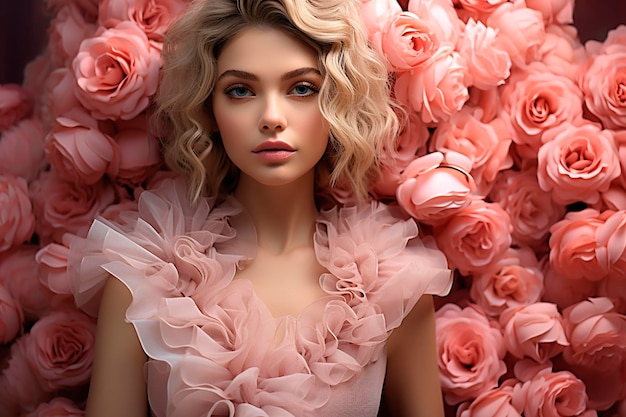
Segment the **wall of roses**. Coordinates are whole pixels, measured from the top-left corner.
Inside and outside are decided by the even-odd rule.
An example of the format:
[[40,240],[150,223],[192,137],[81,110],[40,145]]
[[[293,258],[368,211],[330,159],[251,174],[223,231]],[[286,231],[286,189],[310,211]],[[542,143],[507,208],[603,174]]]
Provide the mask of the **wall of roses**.
[[[362,15],[373,45],[387,59],[395,96],[406,108],[406,127],[394,149],[388,149],[383,159],[383,173],[372,189],[372,196],[400,206],[420,223],[423,234],[433,235],[457,274],[452,294],[438,301],[437,323],[440,378],[449,416],[626,416],[626,25],[626,6],[623,1],[559,0],[363,0]],[[156,88],[162,37],[172,19],[186,7],[187,0],[44,0],[0,5],[0,63],[0,416],[82,416],[91,367],[95,320],[74,307],[67,275],[69,245],[73,236],[84,236],[96,215],[116,220],[124,210],[133,209],[139,195],[164,176],[157,140],[148,133],[145,113]],[[27,33],[28,40],[21,49],[7,34]],[[28,24],[10,18],[21,14]]]

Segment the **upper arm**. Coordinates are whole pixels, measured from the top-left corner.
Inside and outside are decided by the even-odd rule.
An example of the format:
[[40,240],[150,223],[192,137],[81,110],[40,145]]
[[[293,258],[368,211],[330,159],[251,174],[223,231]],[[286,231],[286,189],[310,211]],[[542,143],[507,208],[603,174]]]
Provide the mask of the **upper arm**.
[[388,353],[387,374],[385,384],[385,397],[394,416],[429,417],[444,417],[444,411],[438,371],[435,335],[435,322],[433,300],[431,295],[423,295],[416,305],[403,322],[391,335],[388,344]]
[[144,367],[147,358],[141,346],[133,325],[125,320],[125,314],[132,297],[126,286],[114,277],[109,277],[103,292],[98,319],[92,374],[86,410],[86,417],[146,417],[148,413],[146,386],[144,376]]

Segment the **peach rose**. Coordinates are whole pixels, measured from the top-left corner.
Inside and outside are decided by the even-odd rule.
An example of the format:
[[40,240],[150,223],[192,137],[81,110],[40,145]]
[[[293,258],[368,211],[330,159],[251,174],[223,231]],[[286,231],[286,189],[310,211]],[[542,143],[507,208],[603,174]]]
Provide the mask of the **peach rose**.
[[569,123],[564,123],[559,126],[545,132],[542,138],[544,142],[538,153],[538,161],[537,174],[539,185],[544,191],[551,192],[554,200],[560,204],[568,204],[581,201],[592,204],[599,201],[600,193],[608,190],[612,181],[620,176],[621,171],[612,132],[607,130],[602,130],[594,124],[588,123],[579,126]]
[[113,27],[123,20],[130,20],[134,22],[145,32],[149,39],[158,42],[162,42],[164,33],[176,17],[183,11],[187,4],[186,0],[101,0],[99,7],[99,13],[98,18],[101,25],[107,27]]
[[11,247],[22,244],[30,239],[33,233],[35,225],[35,218],[32,210],[32,206],[28,196],[28,187],[26,181],[22,178],[9,175],[0,175],[0,252],[5,251]]
[[596,283],[585,279],[574,279],[567,275],[563,276],[558,274],[551,265],[549,261],[549,255],[545,255],[540,262],[544,279],[543,284],[543,295],[542,300],[546,302],[555,303],[561,310],[571,305],[583,300],[596,294]]
[[0,343],[4,344],[10,342],[17,337],[20,332],[22,331],[24,322],[24,313],[20,306],[10,292],[0,281]]
[[494,11],[502,4],[507,2],[509,0],[458,0],[459,5],[465,10],[478,15],[489,15]]
[[601,216],[604,222],[597,230],[596,240],[598,245],[598,250],[606,254],[608,263],[610,267],[609,274],[622,278],[626,278],[626,241],[623,239],[626,234],[626,211],[622,210],[618,211],[606,210]]
[[97,119],[132,119],[148,107],[151,97],[156,91],[160,61],[160,51],[152,47],[146,35],[136,24],[129,21],[122,21],[112,29],[101,28],[94,37],[83,40],[78,53],[72,63],[72,70],[76,80],[75,96]]
[[465,65],[464,60],[459,53],[455,51],[451,44],[446,43],[441,45],[432,57],[417,69],[399,74],[394,87],[395,94],[398,100],[420,114],[422,120],[426,123],[436,123],[446,120],[453,114],[459,111],[470,96],[465,83]]
[[541,61],[552,73],[560,76],[564,76],[576,83],[578,82],[579,74],[587,59],[587,54],[583,45],[581,44],[576,27],[571,25],[563,25],[551,24],[546,27],[546,37],[540,49]]
[[[626,285],[624,285],[624,277],[616,275],[610,275],[598,282],[595,294],[591,294],[576,301],[582,301],[586,298],[590,297],[594,295],[598,297],[604,297],[610,299],[614,306],[616,311],[621,314],[626,314]],[[569,306],[576,303],[570,303]]]
[[506,366],[503,359],[506,352],[504,346],[502,335],[497,323],[491,322],[479,308],[470,306],[462,309],[457,304],[446,304],[435,313],[436,321],[438,362],[440,380],[446,403],[453,405],[472,399],[498,386],[498,380],[506,371]]
[[86,414],[78,405],[68,398],[62,397],[55,397],[49,402],[38,405],[36,409],[24,415],[24,417],[82,417]]
[[550,227],[565,215],[565,206],[556,204],[552,202],[550,193],[544,191],[540,188],[537,180],[536,173],[532,168],[520,172],[512,169],[501,172],[498,176],[489,197],[491,201],[499,204],[508,214],[511,220],[512,228],[512,238],[514,244],[529,245],[533,247],[537,247],[547,243],[547,239]]
[[62,180],[90,185],[96,183],[106,174],[115,177],[119,168],[121,156],[117,145],[113,139],[99,130],[97,121],[81,108],[75,108],[62,116],[57,118],[55,124],[46,139],[45,149],[47,158]]
[[46,82],[45,89],[45,103],[49,120],[44,120],[50,125],[54,123],[56,118],[76,108],[82,107],[75,94],[68,94],[67,91],[73,91],[75,87],[75,79],[71,70],[65,67],[61,67],[52,71]]
[[481,89],[487,89],[498,86],[503,84],[510,74],[511,62],[508,52],[499,48],[496,44],[496,33],[495,29],[485,26],[482,22],[470,19],[466,25],[458,49],[461,55],[466,58],[467,64],[467,84],[475,86]]
[[515,380],[510,379],[503,382],[499,387],[485,392],[481,394],[476,398],[470,402],[463,403],[457,408],[456,417],[521,417],[521,411],[516,408],[512,403]]
[[45,134],[42,123],[37,119],[31,118],[23,120],[17,124],[3,132],[0,141],[0,174],[5,174],[23,178],[30,182],[38,176],[46,164],[43,150]]
[[591,57],[581,76],[580,85],[584,94],[586,107],[592,114],[600,120],[606,129],[626,129],[626,100],[623,92],[626,75],[626,46],[609,53],[598,54]]
[[485,196],[492,186],[498,172],[511,167],[513,162],[509,154],[509,148],[512,140],[508,129],[500,118],[496,118],[486,123],[482,121],[483,110],[479,107],[464,106],[460,111],[438,125],[429,143],[429,150],[443,152],[454,151],[464,155],[470,159],[472,165],[470,173],[477,183],[480,195]]
[[39,250],[36,254],[36,261],[39,267],[39,275],[42,283],[54,293],[64,295],[72,295],[71,285],[67,276],[68,259],[69,251],[69,247],[71,240],[71,235],[67,234],[63,236],[63,244],[55,243],[50,243]]
[[411,162],[401,175],[401,181],[397,189],[396,196],[399,205],[408,213],[419,221],[429,224],[436,224],[441,223],[458,211],[470,204],[475,186],[473,178],[467,173],[471,163],[465,156],[452,151],[445,155],[439,152],[434,152],[418,158]]
[[550,128],[557,127],[566,122],[573,122],[583,118],[582,93],[575,83],[565,77],[555,75],[542,63],[534,62],[526,68],[513,71],[507,83],[501,90],[501,115],[510,127],[513,133],[513,141],[518,145],[516,151],[524,158],[536,159],[538,151],[542,144],[543,133]]
[[550,359],[562,352],[569,343],[564,330],[561,316],[555,304],[543,302],[537,302],[529,305],[509,308],[500,314],[500,323],[503,329],[504,341],[507,351],[515,357],[520,359],[527,357],[544,364]]
[[626,49],[626,24],[621,24],[616,27],[608,31],[605,39],[601,42],[593,40],[588,40],[584,47],[592,54],[603,54],[622,49]]
[[486,314],[495,317],[508,308],[532,304],[540,300],[542,293],[543,276],[537,259],[533,251],[527,247],[518,248],[510,248],[502,258],[485,269],[473,275],[470,292],[470,296],[475,303],[482,307]]
[[401,13],[402,9],[396,0],[362,0],[360,3],[360,18],[366,29],[370,40],[373,46],[381,52],[380,45],[380,38],[384,33],[386,29],[397,15]]
[[14,125],[31,114],[33,110],[34,100],[29,92],[19,85],[15,84],[5,84],[0,86],[0,132],[5,130]]
[[94,218],[108,206],[116,201],[115,189],[111,183],[103,180],[89,186],[62,181],[53,171],[45,173],[30,186],[37,221],[36,230],[43,246],[53,241],[60,242],[64,233],[69,232],[76,235],[85,236]]
[[550,263],[556,273],[569,279],[584,279],[592,281],[597,281],[603,278],[609,273],[610,265],[606,251],[599,250],[596,238],[599,228],[604,222],[600,217],[600,213],[593,209],[586,209],[579,212],[570,212],[565,215],[564,219],[557,222],[550,228],[551,235],[549,241],[550,252],[549,257]]
[[464,275],[475,273],[502,258],[510,246],[511,242],[511,224],[507,213],[497,204],[479,200],[473,200],[471,204],[455,213],[445,225],[434,227],[434,236],[437,242],[437,246],[445,253],[452,267],[457,268]]
[[120,153],[119,169],[115,178],[118,183],[132,186],[136,186],[144,181],[158,170],[161,166],[162,162],[159,144],[156,138],[143,129],[125,129],[118,133],[114,138]]
[[502,49],[508,52],[514,66],[522,67],[539,58],[539,54],[540,48],[545,38],[545,27],[543,21],[543,17],[540,12],[525,7],[524,2],[506,2],[501,4],[488,18],[486,24],[496,29],[498,33],[496,40],[496,44]]
[[433,30],[437,39],[441,42],[446,42],[456,46],[463,29],[463,24],[459,19],[452,3],[448,0],[409,0],[407,6],[407,10],[418,16],[428,24]]
[[85,314],[77,310],[69,310],[65,311],[54,311],[37,321],[30,330],[29,342],[26,347],[27,359],[34,373],[42,387],[49,392],[54,392],[58,390],[80,387],[89,381],[93,357],[93,350],[96,327],[94,321]]
[[526,6],[529,8],[540,11],[543,17],[544,23],[549,24],[554,23],[562,25],[571,24],[575,21],[573,20],[574,4],[574,0],[525,0]]
[[92,36],[96,31],[97,27],[95,24],[87,22],[82,10],[75,3],[69,3],[61,8],[50,23],[48,33],[49,35],[48,48],[51,52],[51,59],[54,63],[56,67],[66,67],[71,63],[71,59],[78,53],[80,44],[83,40]]
[[52,307],[54,295],[39,280],[38,266],[36,262],[35,257],[38,247],[35,245],[21,245],[9,251],[4,253],[0,257],[0,282],[4,284],[22,308],[28,320],[33,321],[48,313]]

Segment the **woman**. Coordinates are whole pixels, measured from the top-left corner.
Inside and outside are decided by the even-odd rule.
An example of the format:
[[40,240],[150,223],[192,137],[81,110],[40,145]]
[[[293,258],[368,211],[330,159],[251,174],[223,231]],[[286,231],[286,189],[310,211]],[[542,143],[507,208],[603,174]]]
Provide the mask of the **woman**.
[[[376,156],[396,134],[398,125],[388,90],[385,67],[372,52],[358,20],[358,2],[342,0],[203,0],[192,3],[187,13],[169,30],[155,115],[169,166],[188,180],[166,180],[140,197],[137,213],[127,213],[120,225],[97,219],[86,240],[72,249],[83,259],[77,275],[76,302],[86,307],[100,299],[97,342],[86,416],[237,416],[376,416],[385,380],[385,398],[395,416],[443,416],[435,353],[432,294],[446,294],[451,280],[443,254],[419,241],[416,224],[391,207],[365,200],[368,182],[376,173]],[[361,202],[345,207],[321,207],[319,188],[350,189]]]

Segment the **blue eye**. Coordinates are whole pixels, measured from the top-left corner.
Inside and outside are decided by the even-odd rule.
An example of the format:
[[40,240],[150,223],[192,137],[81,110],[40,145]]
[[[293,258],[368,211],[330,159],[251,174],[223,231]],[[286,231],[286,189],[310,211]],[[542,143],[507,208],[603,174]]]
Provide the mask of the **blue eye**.
[[242,98],[246,97],[251,96],[253,95],[252,91],[248,88],[244,86],[235,86],[228,88],[225,92],[225,94],[234,98]]
[[291,94],[304,97],[314,95],[312,94],[317,94],[319,91],[315,86],[309,83],[302,83],[293,87],[290,93]]

